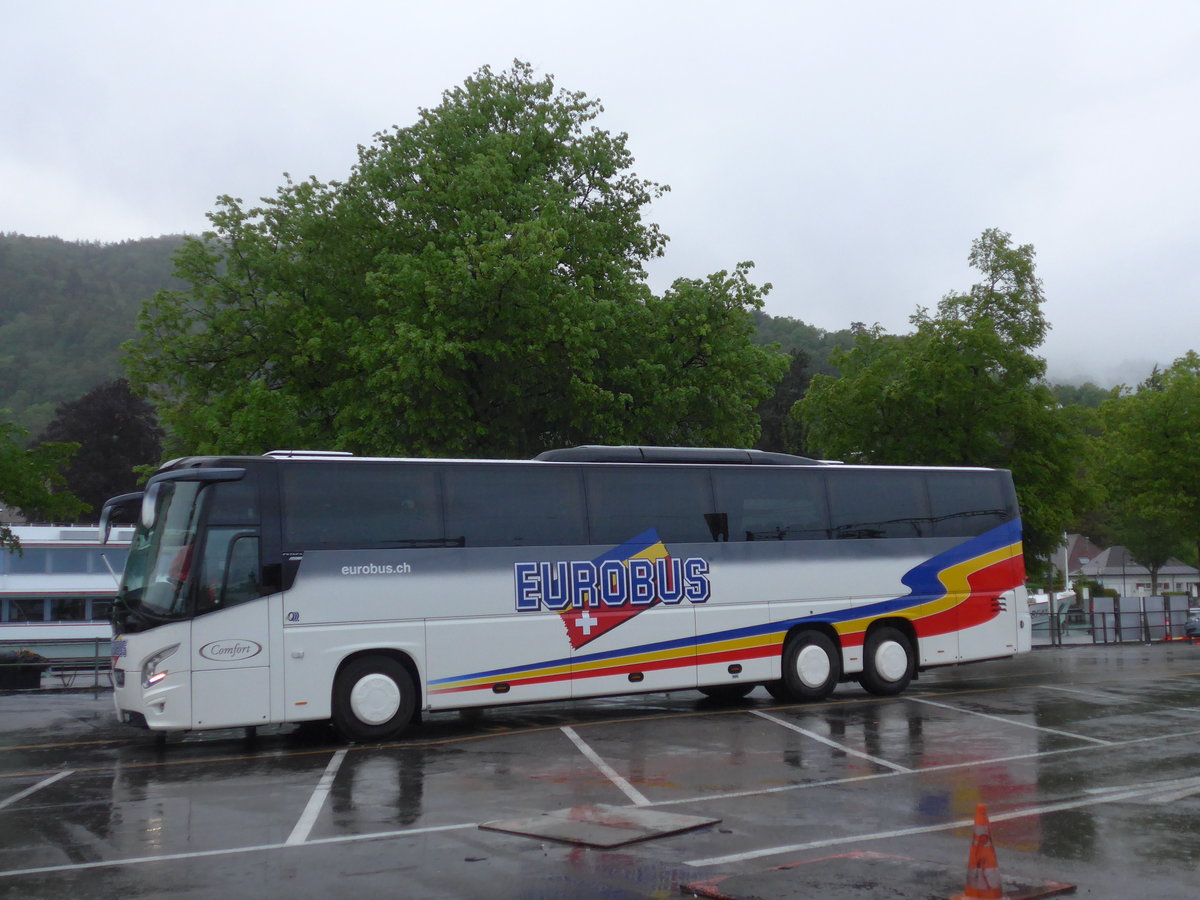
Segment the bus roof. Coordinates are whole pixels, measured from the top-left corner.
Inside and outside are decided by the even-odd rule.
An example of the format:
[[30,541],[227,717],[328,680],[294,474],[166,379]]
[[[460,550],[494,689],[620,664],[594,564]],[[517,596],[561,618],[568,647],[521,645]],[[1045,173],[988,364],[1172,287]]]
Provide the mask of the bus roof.
[[324,461],[493,462],[517,464],[534,462],[700,464],[798,466],[821,466],[826,462],[784,453],[738,448],[711,448],[616,445],[583,445],[545,451],[532,459],[463,459],[408,457],[359,457],[349,452],[294,449],[269,451],[261,456],[197,456],[174,459],[159,467],[159,471],[226,465],[252,459]]

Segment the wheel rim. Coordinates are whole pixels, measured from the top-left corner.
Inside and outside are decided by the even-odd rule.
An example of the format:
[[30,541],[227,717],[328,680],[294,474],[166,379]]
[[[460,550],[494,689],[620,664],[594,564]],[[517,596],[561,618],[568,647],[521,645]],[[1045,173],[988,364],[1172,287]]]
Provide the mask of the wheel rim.
[[907,650],[903,645],[895,641],[884,641],[877,647],[874,658],[875,670],[882,679],[891,682],[895,682],[901,680],[907,672],[909,663]]
[[368,725],[379,725],[387,722],[399,711],[401,703],[401,692],[396,682],[384,674],[374,673],[363,677],[355,684],[350,694],[350,709],[358,720]]
[[797,655],[795,667],[797,676],[803,685],[810,688],[818,688],[826,683],[831,673],[831,662],[827,654],[820,647],[813,645],[806,645]]

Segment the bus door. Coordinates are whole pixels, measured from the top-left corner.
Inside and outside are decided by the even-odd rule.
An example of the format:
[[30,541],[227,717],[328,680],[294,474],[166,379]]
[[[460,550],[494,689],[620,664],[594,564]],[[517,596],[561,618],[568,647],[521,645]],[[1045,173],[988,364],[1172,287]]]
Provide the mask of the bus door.
[[256,525],[215,525],[208,527],[197,564],[195,604],[196,614],[191,623],[192,715],[194,728],[216,728],[270,722],[271,698],[269,604],[262,596],[259,530]]

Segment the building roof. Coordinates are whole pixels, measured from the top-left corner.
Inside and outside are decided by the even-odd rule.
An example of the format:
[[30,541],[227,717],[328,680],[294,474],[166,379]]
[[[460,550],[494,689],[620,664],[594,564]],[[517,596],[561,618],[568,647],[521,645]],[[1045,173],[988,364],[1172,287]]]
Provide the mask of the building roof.
[[[1081,565],[1078,570],[1084,575],[1095,577],[1130,576],[1142,575],[1149,576],[1149,569],[1134,560],[1127,548],[1120,546],[1114,546],[1102,551],[1088,562]],[[1200,570],[1186,564],[1175,558],[1170,558],[1158,571],[1158,576],[1200,576]]]
[[[1080,570],[1081,566],[1098,558],[1103,551],[1100,547],[1081,534],[1068,534],[1066,542],[1066,557],[1069,574],[1077,574]],[[1056,571],[1061,571],[1061,566],[1064,556],[1062,547],[1051,556],[1051,563]]]

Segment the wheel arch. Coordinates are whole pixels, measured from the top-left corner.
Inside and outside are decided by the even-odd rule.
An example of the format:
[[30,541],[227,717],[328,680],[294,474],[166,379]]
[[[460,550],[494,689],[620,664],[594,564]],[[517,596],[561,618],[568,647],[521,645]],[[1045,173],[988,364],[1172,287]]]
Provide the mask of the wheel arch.
[[334,672],[334,676],[330,684],[331,697],[338,678],[347,666],[357,659],[373,656],[381,656],[389,658],[395,661],[405,668],[413,681],[418,696],[417,713],[423,708],[424,687],[418,667],[411,655],[404,651],[393,647],[360,648],[348,654],[340,660]]
[[840,653],[844,648],[842,638],[831,623],[823,621],[813,621],[794,624],[784,635],[780,643],[781,650],[794,635],[807,631],[813,631],[821,633],[828,637],[833,643],[836,650]]
[[891,627],[900,631],[909,641],[915,657],[919,664],[920,657],[918,637],[911,620],[903,617],[884,617],[872,621],[864,633],[864,643],[874,631],[884,627]]

